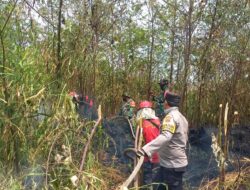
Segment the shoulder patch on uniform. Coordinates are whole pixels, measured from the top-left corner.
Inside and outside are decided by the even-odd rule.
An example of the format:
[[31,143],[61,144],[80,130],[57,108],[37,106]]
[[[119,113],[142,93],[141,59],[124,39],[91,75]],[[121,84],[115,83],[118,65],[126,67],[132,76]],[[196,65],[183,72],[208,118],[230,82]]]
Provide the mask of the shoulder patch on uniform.
[[175,134],[176,129],[176,125],[171,115],[167,115],[163,120],[162,129],[163,133],[164,131],[168,131],[173,134],[174,132]]
[[176,129],[176,128],[175,124],[170,124],[168,125],[167,126],[166,131],[169,131],[171,133],[175,133]]
[[172,117],[169,115],[168,115],[164,118],[164,122],[168,122],[171,121]]

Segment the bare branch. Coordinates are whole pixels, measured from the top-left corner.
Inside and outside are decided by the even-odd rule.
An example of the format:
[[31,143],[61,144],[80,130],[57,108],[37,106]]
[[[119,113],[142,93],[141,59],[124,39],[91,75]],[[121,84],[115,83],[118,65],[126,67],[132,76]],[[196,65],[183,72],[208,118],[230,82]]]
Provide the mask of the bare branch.
[[54,28],[56,28],[52,22],[47,18],[39,13],[38,10],[37,10],[26,0],[24,0],[27,5],[32,9],[40,16],[48,23]]
[[5,28],[14,10],[18,1],[19,0],[16,0],[14,6],[13,6],[11,11],[9,15],[8,16],[7,20],[6,20],[2,29],[1,30],[0,35],[2,36]]

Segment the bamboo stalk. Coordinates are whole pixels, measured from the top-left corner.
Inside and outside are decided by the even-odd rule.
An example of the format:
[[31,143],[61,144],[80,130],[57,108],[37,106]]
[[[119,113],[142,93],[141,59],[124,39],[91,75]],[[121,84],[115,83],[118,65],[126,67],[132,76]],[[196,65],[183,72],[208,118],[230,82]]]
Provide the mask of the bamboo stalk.
[[225,157],[222,162],[221,165],[222,163],[221,168],[221,184],[220,189],[224,190],[222,189],[224,189],[223,185],[225,181],[225,161],[227,158],[227,143],[228,145],[227,134],[228,130],[227,129],[228,121],[227,117],[228,119],[228,103],[227,103],[225,108],[224,117],[224,144],[223,149],[224,157]]
[[[219,128],[218,137],[218,141],[219,147],[222,147],[222,104],[220,104],[219,107]],[[220,170],[219,183],[219,188],[221,189],[223,185],[222,172],[223,168],[222,170],[222,165],[221,161],[219,161],[220,165],[218,166],[220,166]],[[221,156],[222,155],[218,156],[221,157]]]
[[228,118],[227,120],[228,116],[228,112],[229,106],[228,108],[228,103],[227,103],[225,108],[224,119],[224,133],[226,137],[227,135],[227,133],[228,129],[227,131],[228,127],[227,129],[228,123]]
[[[139,121],[139,125],[137,126],[135,140],[135,146],[134,144],[135,150],[138,150],[138,146],[140,137],[140,122],[141,118]],[[138,181],[137,176],[135,176],[134,187],[138,187]],[[137,157],[135,157],[134,162],[134,167],[136,167],[137,163],[137,159],[138,161]]]
[[228,109],[229,111],[228,102],[226,105],[224,119],[224,133],[225,137],[224,144],[224,151],[225,161],[228,157]]
[[[137,135],[138,135],[136,139],[137,139],[136,143],[135,144],[135,149],[138,150],[141,148],[142,144],[142,139],[143,141],[142,134],[142,118],[140,118],[139,122],[138,131]],[[139,175],[135,175],[134,184],[134,188],[137,189],[138,189],[139,185]],[[137,165],[137,159],[135,159],[134,164],[135,168]]]
[[99,105],[98,110],[98,119],[93,127],[93,128],[87,142],[82,155],[81,165],[80,165],[78,178],[80,181],[81,174],[84,168],[84,165],[86,158],[88,150],[89,147],[92,139],[99,124],[102,118],[101,111],[101,105]]

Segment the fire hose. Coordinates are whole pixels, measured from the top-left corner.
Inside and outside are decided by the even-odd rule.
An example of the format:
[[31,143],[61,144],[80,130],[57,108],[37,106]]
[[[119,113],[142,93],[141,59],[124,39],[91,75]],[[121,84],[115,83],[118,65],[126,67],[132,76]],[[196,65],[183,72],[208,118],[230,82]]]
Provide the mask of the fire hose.
[[138,125],[136,132],[135,144],[135,148],[129,148],[124,151],[124,154],[128,156],[130,158],[134,160],[134,169],[133,171],[124,183],[121,185],[120,190],[127,190],[129,185],[130,185],[133,180],[134,180],[134,187],[137,188],[139,183],[138,175],[137,175],[140,170],[141,167],[144,161],[144,156],[141,156],[138,161],[136,157],[134,158],[129,155],[128,152],[132,152],[131,151],[136,154],[136,151],[141,148],[142,144],[142,119],[140,119],[139,123],[139,127]]
[[140,170],[141,167],[144,161],[144,156],[141,156],[136,166],[135,166],[133,171],[124,183],[121,185],[120,190],[128,190],[128,186],[130,185],[133,180],[137,175]]

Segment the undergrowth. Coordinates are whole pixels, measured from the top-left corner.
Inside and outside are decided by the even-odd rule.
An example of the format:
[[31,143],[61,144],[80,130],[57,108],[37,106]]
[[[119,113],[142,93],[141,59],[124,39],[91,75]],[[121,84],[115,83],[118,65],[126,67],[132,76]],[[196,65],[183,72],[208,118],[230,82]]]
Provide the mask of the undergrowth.
[[[246,158],[240,161],[244,164],[238,169],[237,173],[236,171],[232,172],[226,173],[225,179],[225,183],[223,185],[224,190],[249,190],[250,188],[250,160]],[[220,190],[219,185],[219,178],[217,178],[208,182],[207,182],[200,187],[199,190]]]
[[[85,165],[83,171],[79,171],[82,155],[85,145],[95,121],[82,120],[78,117],[71,99],[64,90],[60,95],[46,95],[42,93],[34,98],[25,109],[26,113],[26,117],[19,112],[18,121],[15,127],[19,130],[12,131],[5,125],[3,128],[2,139],[7,138],[17,141],[18,148],[15,144],[9,140],[5,141],[1,141],[0,147],[1,153],[1,157],[6,157],[7,159],[1,159],[0,180],[0,189],[6,190],[27,189],[94,189],[110,189],[114,184],[122,181],[122,174],[117,170],[102,165],[99,161],[97,153],[101,151],[106,146],[105,141],[105,136],[100,125],[91,144]],[[74,177],[82,176],[78,180],[74,181]],[[6,116],[5,121],[10,120]],[[8,147],[8,151],[4,150]]]

